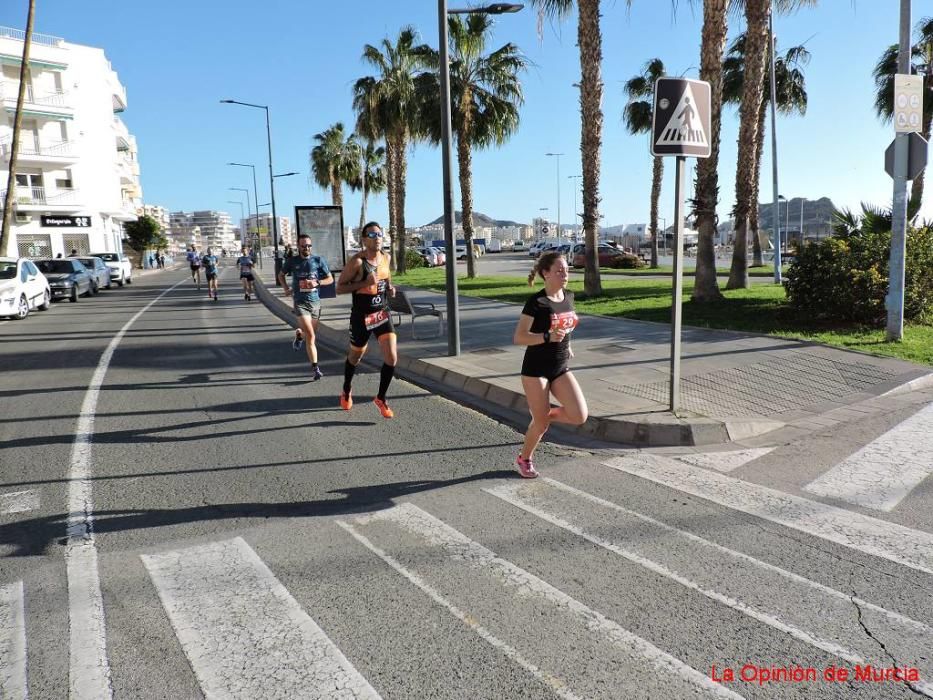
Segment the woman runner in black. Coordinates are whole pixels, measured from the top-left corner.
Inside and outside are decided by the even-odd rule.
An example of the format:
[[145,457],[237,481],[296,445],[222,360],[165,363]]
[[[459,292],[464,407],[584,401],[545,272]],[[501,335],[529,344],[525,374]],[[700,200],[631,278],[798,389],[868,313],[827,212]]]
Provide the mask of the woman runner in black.
[[[587,404],[578,383],[569,369],[568,363],[573,354],[570,345],[570,334],[579,322],[573,304],[574,294],[565,288],[570,273],[565,258],[556,251],[541,255],[528,277],[529,286],[533,284],[536,276],[540,274],[545,284],[544,289],[530,297],[525,304],[513,337],[513,343],[527,346],[521,371],[521,379],[532,418],[525,435],[523,447],[516,461],[520,475],[526,479],[539,476],[532,457],[542,437],[552,422],[580,425],[586,421],[588,414]],[[550,400],[551,393],[561,403],[561,407],[551,409]]]

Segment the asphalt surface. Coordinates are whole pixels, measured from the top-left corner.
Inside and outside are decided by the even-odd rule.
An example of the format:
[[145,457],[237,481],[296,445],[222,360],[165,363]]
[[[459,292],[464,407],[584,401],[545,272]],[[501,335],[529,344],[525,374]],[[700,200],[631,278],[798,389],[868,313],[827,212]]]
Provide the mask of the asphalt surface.
[[[291,331],[257,301],[245,302],[230,268],[224,270],[216,304],[175,270],[141,277],[132,285],[0,326],[0,498],[31,491],[39,506],[0,514],[0,697],[24,697],[19,679],[25,678],[30,698],[84,697],[69,670],[76,631],[70,627],[67,519],[77,420],[103,354],[122,328],[97,399],[86,482],[99,570],[110,692],[118,698],[285,697],[490,698],[590,697],[595,698],[909,698],[932,687],[889,680],[825,681],[825,669],[863,664],[917,668],[924,681],[933,678],[933,483],[923,480],[891,511],[881,512],[816,496],[802,489],[809,481],[933,402],[931,391],[905,395],[900,410],[829,428],[813,439],[783,444],[730,472],[688,465],[672,451],[636,452],[545,444],[537,456],[544,478],[523,483],[511,469],[522,436],[515,428],[400,380],[388,392],[396,418],[385,422],[371,403],[379,375],[361,369],[354,384],[355,406],[349,413],[337,408],[344,355],[321,348],[324,379],[312,384],[305,354],[291,351]],[[737,485],[833,506],[842,534],[792,516],[792,502],[769,515],[761,509],[768,492],[739,505],[725,505],[727,487]],[[709,676],[745,666],[814,668],[819,680],[713,683]],[[21,584],[26,660],[15,655],[17,594]],[[685,474],[723,479],[718,496],[688,485]],[[876,538],[862,546],[841,536],[869,523]],[[683,482],[663,483],[667,468]]]

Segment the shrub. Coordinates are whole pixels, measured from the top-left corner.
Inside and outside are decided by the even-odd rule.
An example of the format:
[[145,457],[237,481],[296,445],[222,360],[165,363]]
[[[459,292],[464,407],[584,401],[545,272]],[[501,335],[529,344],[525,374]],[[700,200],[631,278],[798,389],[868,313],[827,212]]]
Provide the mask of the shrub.
[[417,252],[411,249],[406,249],[406,270],[423,267],[427,266],[424,258]]
[[644,262],[636,255],[626,253],[613,257],[610,261],[609,267],[613,269],[637,269],[644,266]]
[[[790,305],[801,318],[861,323],[875,325],[883,323],[886,316],[885,299],[888,289],[889,270],[890,231],[863,230],[841,237],[833,237],[801,247],[789,269],[785,286]],[[933,314],[933,275],[930,271],[933,264],[933,231],[928,227],[908,231],[904,320],[921,321]]]

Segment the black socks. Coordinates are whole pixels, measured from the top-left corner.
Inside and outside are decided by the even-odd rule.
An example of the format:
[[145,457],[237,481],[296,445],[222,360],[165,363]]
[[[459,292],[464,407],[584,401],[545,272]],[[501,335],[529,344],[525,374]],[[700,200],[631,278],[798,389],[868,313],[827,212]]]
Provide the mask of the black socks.
[[380,400],[385,401],[386,397],[386,393],[395,371],[395,367],[383,363],[380,372],[380,384],[377,396]]
[[349,396],[351,389],[352,380],[355,372],[356,366],[351,364],[349,360],[345,360],[344,375],[344,380],[343,391],[345,395]]

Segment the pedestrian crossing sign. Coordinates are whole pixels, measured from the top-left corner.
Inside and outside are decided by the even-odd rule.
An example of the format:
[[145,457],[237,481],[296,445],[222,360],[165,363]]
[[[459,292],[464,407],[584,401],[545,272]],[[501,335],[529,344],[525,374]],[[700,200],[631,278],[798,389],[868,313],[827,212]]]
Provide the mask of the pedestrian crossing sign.
[[653,107],[651,153],[656,156],[676,155],[703,158],[709,157],[711,149],[710,108],[710,87],[708,82],[679,78],[660,78],[656,81]]

